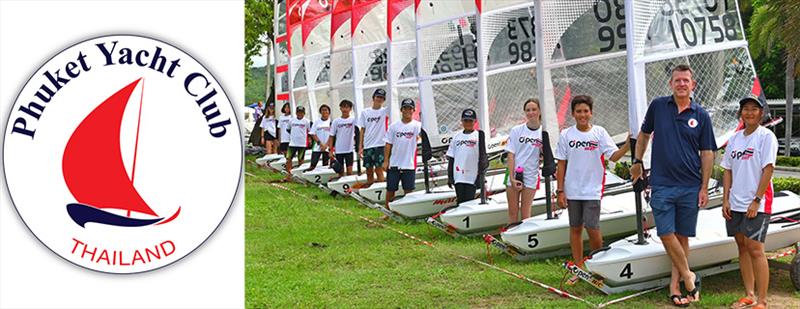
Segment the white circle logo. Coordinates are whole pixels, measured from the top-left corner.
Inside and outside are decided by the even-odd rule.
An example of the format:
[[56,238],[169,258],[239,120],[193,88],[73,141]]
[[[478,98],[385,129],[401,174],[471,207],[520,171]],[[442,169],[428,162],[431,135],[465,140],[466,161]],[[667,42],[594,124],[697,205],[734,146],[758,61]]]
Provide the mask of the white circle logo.
[[222,87],[204,66],[182,50],[162,41],[134,35],[111,35],[86,40],[61,51],[36,71],[21,90],[11,111],[4,137],[4,169],[11,198],[21,218],[34,235],[50,250],[74,264],[97,271],[112,273],[134,273],[152,270],[171,264],[192,252],[208,239],[225,217],[239,189],[242,170],[243,145],[236,113]]
[[698,123],[698,121],[696,119],[692,118],[690,118],[687,123],[690,128],[694,128],[697,127]]

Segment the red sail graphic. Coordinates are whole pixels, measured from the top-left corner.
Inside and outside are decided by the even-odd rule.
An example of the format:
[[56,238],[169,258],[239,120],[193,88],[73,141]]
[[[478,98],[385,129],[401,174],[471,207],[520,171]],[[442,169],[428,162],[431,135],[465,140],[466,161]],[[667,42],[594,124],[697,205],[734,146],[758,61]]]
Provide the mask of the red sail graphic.
[[136,190],[124,166],[120,146],[120,134],[122,120],[127,103],[132,93],[142,79],[138,79],[118,91],[109,97],[85,118],[71,136],[65,149],[62,162],[63,175],[67,186],[77,202],[97,208],[106,208],[126,210],[154,216],[158,216],[147,204]]

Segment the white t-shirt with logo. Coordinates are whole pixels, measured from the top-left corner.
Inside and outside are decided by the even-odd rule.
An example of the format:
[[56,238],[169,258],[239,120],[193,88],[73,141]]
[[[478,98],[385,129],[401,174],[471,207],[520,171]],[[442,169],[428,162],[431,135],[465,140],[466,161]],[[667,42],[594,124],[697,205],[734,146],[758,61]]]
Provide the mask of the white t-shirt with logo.
[[562,131],[558,143],[557,149],[554,156],[557,160],[567,160],[567,165],[564,183],[564,189],[567,199],[576,200],[600,200],[604,189],[605,179],[605,167],[604,160],[612,155],[618,148],[606,130],[602,126],[593,125],[588,132],[582,132],[574,125]]
[[385,145],[384,138],[388,125],[388,108],[382,108],[376,110],[370,107],[370,108],[363,110],[358,120],[357,126],[365,129],[364,138],[364,149],[379,147],[383,147]]
[[331,135],[336,137],[334,146],[335,154],[339,154],[352,153],[354,150],[354,141],[355,119],[351,116],[348,118],[338,118],[332,121],[331,126]]
[[[774,133],[762,126],[761,126],[748,136],[744,136],[744,130],[738,131],[728,142],[721,165],[725,169],[731,170],[732,176],[732,185],[730,189],[729,200],[732,211],[745,212],[756,196],[758,186],[763,172],[763,168],[770,164],[775,165],[778,147],[778,143]],[[759,212],[772,214],[773,188],[771,180],[761,201]]]
[[396,168],[407,170],[416,168],[417,140],[421,132],[421,122],[412,119],[409,123],[405,123],[398,121],[389,126],[385,138],[385,143],[392,145],[389,161],[389,167],[398,167]]
[[510,180],[514,175],[515,170],[519,167],[523,167],[523,184],[525,188],[538,189],[539,185],[539,164],[540,154],[543,146],[542,137],[542,132],[541,127],[535,130],[529,129],[525,123],[512,128],[509,134],[508,142],[506,146],[505,151],[509,152],[514,154],[515,164],[514,170],[509,171],[509,180],[507,184],[511,184]]
[[308,135],[316,135],[319,140],[319,143],[316,143],[312,149],[315,153],[320,151],[320,144],[327,144],[329,137],[331,134],[331,119],[323,120],[319,119],[314,122]]
[[274,137],[276,136],[276,122],[274,116],[270,116],[268,117],[263,117],[261,123],[260,122],[260,127]]
[[307,147],[308,138],[308,134],[310,127],[309,120],[305,119],[306,118],[300,119],[295,118],[290,121],[291,129],[290,133],[291,137],[289,147]]
[[466,135],[463,131],[456,134],[451,141],[446,156],[454,158],[453,170],[454,182],[456,183],[475,184],[478,174],[478,166],[480,150],[479,141],[479,132],[476,130]]
[[278,118],[278,127],[280,130],[280,143],[289,143],[290,141],[290,136],[288,130],[291,121],[293,117],[290,115],[283,115]]

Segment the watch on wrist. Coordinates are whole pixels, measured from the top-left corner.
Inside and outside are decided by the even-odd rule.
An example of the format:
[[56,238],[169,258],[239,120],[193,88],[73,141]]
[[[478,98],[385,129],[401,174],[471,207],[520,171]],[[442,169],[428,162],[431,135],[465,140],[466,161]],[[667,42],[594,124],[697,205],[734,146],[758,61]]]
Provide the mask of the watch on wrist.
[[556,194],[559,194],[564,193],[564,190],[556,190]]
[[643,166],[643,161],[641,159],[635,158],[632,161],[632,165],[638,164],[642,164]]
[[762,199],[760,198],[762,197],[757,196],[755,198],[754,196],[753,202],[760,203]]

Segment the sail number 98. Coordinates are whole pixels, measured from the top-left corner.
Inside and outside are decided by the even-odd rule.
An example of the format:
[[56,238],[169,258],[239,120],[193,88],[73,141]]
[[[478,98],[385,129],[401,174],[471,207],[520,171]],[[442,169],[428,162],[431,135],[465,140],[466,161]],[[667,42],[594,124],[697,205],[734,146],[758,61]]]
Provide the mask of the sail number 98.
[[511,57],[510,64],[515,64],[521,62],[526,63],[535,59],[535,25],[534,18],[529,16],[510,17],[507,21],[507,36],[511,42],[508,46],[508,52]]

